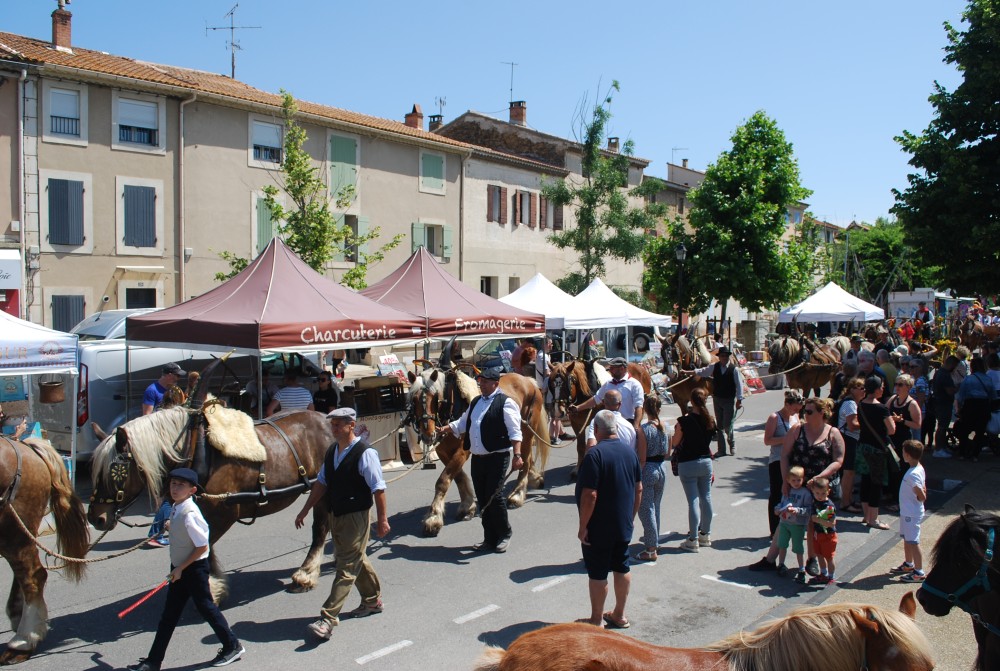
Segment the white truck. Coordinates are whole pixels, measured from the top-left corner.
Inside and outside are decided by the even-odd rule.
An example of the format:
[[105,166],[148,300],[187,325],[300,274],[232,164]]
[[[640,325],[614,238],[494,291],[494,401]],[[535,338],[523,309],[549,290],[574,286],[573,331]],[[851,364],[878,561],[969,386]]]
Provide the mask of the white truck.
[[930,309],[934,311],[935,301],[935,290],[931,288],[917,288],[911,292],[890,292],[888,298],[888,311],[886,315],[887,320],[894,318],[898,321],[911,318],[921,301],[925,302]]

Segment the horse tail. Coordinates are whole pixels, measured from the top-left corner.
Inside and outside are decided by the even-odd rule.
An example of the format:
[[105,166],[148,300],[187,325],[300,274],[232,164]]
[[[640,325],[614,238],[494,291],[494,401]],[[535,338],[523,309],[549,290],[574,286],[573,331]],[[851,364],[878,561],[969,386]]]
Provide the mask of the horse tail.
[[551,436],[549,432],[549,417],[545,407],[544,396],[537,385],[533,385],[530,403],[533,410],[529,419],[532,429],[537,435],[537,440],[534,441],[537,473],[544,474],[550,449]]
[[474,671],[500,671],[502,662],[506,652],[503,648],[488,646],[483,652],[476,661]]

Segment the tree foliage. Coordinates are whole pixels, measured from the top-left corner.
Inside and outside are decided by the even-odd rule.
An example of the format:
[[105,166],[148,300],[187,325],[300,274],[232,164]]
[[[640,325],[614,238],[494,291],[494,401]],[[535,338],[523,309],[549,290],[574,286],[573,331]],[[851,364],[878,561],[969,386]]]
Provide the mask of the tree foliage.
[[962,83],[952,93],[936,82],[929,100],[934,108],[934,117],[927,128],[919,135],[906,131],[895,139],[911,157],[909,164],[918,170],[907,177],[909,185],[905,191],[894,190],[896,202],[893,212],[903,224],[909,242],[926,264],[940,266],[939,276],[944,285],[963,293],[981,292],[990,293],[1000,290],[1000,115],[1000,49],[1000,0],[971,0],[963,14],[966,30],[962,32],[945,22],[948,43],[944,62],[955,65],[962,75]]
[[653,203],[650,198],[643,207],[629,207],[629,196],[645,199],[662,189],[662,182],[654,179],[643,180],[642,184],[629,190],[628,179],[630,160],[634,155],[634,142],[629,138],[617,153],[606,152],[604,146],[613,94],[619,90],[619,82],[614,82],[602,102],[595,105],[582,133],[582,184],[572,184],[565,180],[549,181],[543,187],[541,195],[557,206],[575,206],[576,226],[549,236],[550,241],[560,249],[571,248],[579,253],[578,268],[556,282],[563,290],[575,294],[587,287],[593,279],[605,275],[607,260],[631,262],[640,258],[646,241],[645,230],[654,228],[666,211],[665,206]]
[[723,320],[727,298],[735,298],[746,310],[757,311],[793,302],[803,297],[813,288],[816,265],[816,235],[808,217],[804,217],[787,240],[782,239],[788,225],[788,208],[812,193],[800,185],[798,167],[790,144],[775,122],[759,110],[733,133],[731,149],[721,154],[716,163],[708,167],[704,181],[689,193],[691,206],[687,226],[680,218],[668,224],[666,236],[650,243],[645,255],[644,287],[654,295],[662,309],[676,300],[678,272],[674,249],[682,242],[687,250],[682,308],[695,312],[705,311],[713,298],[723,305]]
[[[290,93],[283,91],[282,115],[284,123],[283,153],[281,166],[282,188],[271,185],[264,187],[265,204],[270,210],[274,221],[280,222],[276,227],[276,233],[305,263],[321,274],[338,251],[347,248],[357,248],[357,262],[342,276],[341,283],[357,290],[365,287],[367,271],[370,265],[383,260],[385,252],[397,246],[404,237],[401,233],[374,252],[366,252],[365,244],[378,240],[381,234],[381,227],[375,227],[365,234],[357,235],[331,210],[331,199],[336,209],[343,210],[350,206],[356,195],[354,184],[343,186],[332,199],[326,181],[310,155],[303,148],[308,135],[296,121],[297,105]],[[218,255],[230,265],[229,273],[216,273],[216,281],[226,281],[248,266],[249,260],[224,250]],[[287,209],[277,199],[283,190],[293,205]]]

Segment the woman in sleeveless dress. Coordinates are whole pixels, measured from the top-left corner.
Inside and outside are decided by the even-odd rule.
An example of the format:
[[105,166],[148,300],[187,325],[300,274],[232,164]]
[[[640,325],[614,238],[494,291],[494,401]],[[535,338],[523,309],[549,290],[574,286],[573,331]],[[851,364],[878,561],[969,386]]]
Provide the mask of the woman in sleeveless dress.
[[637,555],[638,560],[656,562],[659,539],[660,519],[660,508],[665,488],[666,478],[665,462],[668,450],[668,435],[660,418],[661,402],[656,394],[647,394],[644,399],[644,416],[648,419],[641,427],[646,439],[645,459],[640,453],[642,492],[638,512],[638,516],[643,528],[642,540],[645,549]]
[[881,404],[877,400],[882,394],[883,381],[878,376],[872,375],[865,380],[865,396],[857,409],[860,422],[860,436],[857,450],[856,471],[861,477],[861,494],[864,524],[870,528],[885,530],[890,527],[878,519],[878,512],[883,490],[888,484],[889,466],[890,457],[886,446],[890,436],[896,432],[896,426],[887,407]]
[[768,520],[772,537],[780,522],[773,509],[781,502],[783,481],[781,471],[781,454],[785,436],[791,429],[799,425],[799,415],[804,403],[801,393],[796,390],[789,389],[784,392],[784,406],[769,416],[765,424],[764,444],[770,448],[768,463],[769,495],[768,504]]

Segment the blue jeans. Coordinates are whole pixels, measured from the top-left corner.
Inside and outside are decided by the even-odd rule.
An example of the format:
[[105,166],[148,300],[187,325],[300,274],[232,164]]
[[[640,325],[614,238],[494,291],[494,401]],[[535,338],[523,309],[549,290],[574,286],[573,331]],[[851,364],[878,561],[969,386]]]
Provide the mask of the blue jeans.
[[642,541],[645,547],[654,549],[659,545],[660,509],[666,481],[666,470],[663,462],[655,463],[646,462],[641,474],[642,490],[638,516],[643,528]]
[[711,480],[713,472],[712,461],[708,456],[694,461],[681,462],[678,466],[679,476],[688,504],[689,529],[688,540],[697,540],[699,532],[708,535],[711,530],[713,511],[711,499]]
[[164,525],[171,513],[172,505],[168,494],[164,499],[156,513],[147,536],[162,541],[165,530]]

